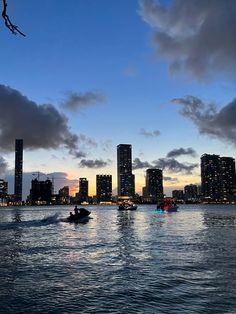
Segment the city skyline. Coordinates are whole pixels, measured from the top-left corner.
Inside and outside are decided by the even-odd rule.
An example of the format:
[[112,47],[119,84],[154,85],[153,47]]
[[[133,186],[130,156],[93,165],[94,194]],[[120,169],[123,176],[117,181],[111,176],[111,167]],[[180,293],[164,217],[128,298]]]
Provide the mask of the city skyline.
[[[76,180],[77,184],[75,190],[71,191],[71,186],[65,183],[65,179],[57,176],[64,173],[54,173],[46,174],[40,171],[32,173],[28,177],[28,183],[23,183],[24,190],[22,194],[22,169],[24,165],[23,156],[23,139],[15,139],[15,169],[14,184],[13,188],[16,201],[21,201],[23,193],[23,200],[25,201],[31,193],[31,189],[34,181],[38,184],[43,184],[47,182],[51,182],[52,190],[52,194],[56,194],[68,187],[70,195],[83,202],[87,202],[89,197],[104,195],[104,200],[113,196],[121,197],[126,196],[133,198],[136,193],[148,200],[153,199],[161,199],[163,195],[169,196],[173,196],[173,192],[180,191],[180,190],[173,189],[166,194],[163,183],[164,179],[163,173],[163,169],[146,165],[145,174],[145,181],[142,187],[142,191],[137,191],[135,184],[135,175],[132,174],[132,169],[135,164],[132,160],[132,144],[121,144],[117,145],[117,158],[116,162],[117,166],[117,181],[118,185],[114,188],[112,174],[97,174],[95,179],[96,189],[95,193],[91,194],[89,188],[91,182],[85,177],[81,177]],[[198,192],[192,192],[192,187],[202,189],[202,196],[207,195],[213,199],[220,200],[224,200],[228,199],[228,195],[234,195],[236,181],[235,164],[235,158],[227,156],[220,156],[216,154],[205,154],[200,157],[201,173],[200,172],[201,182],[197,183],[191,183],[182,187],[182,192],[193,194]],[[54,184],[58,179],[62,179],[64,183]],[[10,183],[6,180],[7,190]],[[13,194],[8,189],[8,194]],[[216,195],[214,195],[212,189],[215,191]],[[209,162],[202,162],[209,159]],[[214,178],[217,173],[217,179]],[[23,172],[23,178],[25,177]]]
[[234,35],[235,26],[234,19],[236,8],[234,1],[229,1],[227,6],[221,1],[208,2],[184,1],[148,1],[124,0],[113,2],[106,0],[96,1],[70,0],[69,7],[65,1],[25,2],[9,1],[8,13],[26,36],[12,36],[4,26],[0,27],[0,37],[3,44],[1,61],[0,104],[2,114],[0,118],[0,178],[5,178],[9,183],[9,190],[13,188],[12,179],[14,172],[14,142],[16,138],[24,138],[24,177],[30,182],[35,177],[32,173],[44,173],[45,177],[54,175],[56,186],[69,185],[77,192],[79,178],[86,177],[90,183],[90,195],[96,194],[96,174],[111,174],[113,179],[113,190],[117,186],[116,161],[116,144],[121,143],[131,143],[133,148],[133,168],[136,190],[140,194],[145,183],[145,172],[148,167],[162,168],[166,195],[189,184],[198,184],[200,180],[200,156],[206,153],[235,157],[236,124],[234,120],[236,109],[234,76],[235,56]]

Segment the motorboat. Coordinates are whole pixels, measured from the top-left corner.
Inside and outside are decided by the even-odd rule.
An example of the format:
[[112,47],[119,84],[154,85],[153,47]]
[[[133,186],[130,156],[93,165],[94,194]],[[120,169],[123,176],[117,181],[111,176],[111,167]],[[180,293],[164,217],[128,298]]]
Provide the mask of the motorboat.
[[119,205],[118,210],[136,210],[138,206],[132,203],[128,202],[124,202],[120,204]]
[[173,202],[172,198],[167,198],[167,197],[163,199],[163,203],[162,201],[161,203],[157,205],[157,211],[164,212],[177,212],[178,210],[178,206]]

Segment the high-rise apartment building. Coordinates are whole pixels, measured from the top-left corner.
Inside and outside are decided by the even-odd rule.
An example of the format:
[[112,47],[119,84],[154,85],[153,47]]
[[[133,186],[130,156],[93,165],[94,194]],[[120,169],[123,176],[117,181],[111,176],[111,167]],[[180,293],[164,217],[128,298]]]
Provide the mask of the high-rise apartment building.
[[199,197],[198,192],[198,186],[194,184],[189,184],[184,187],[184,197],[186,202],[195,202],[197,201]]
[[7,197],[8,191],[8,182],[7,182],[2,179],[0,179],[0,199],[5,199]]
[[228,200],[230,201],[235,192],[236,184],[235,164],[235,159],[231,157],[221,157],[221,166],[222,172],[221,170],[222,188],[222,196],[223,200]]
[[87,178],[79,178],[79,191],[80,192],[76,193],[76,198],[79,203],[86,202],[88,202],[88,182]]
[[204,154],[201,158],[201,178],[202,186],[201,184],[202,192],[203,197],[215,202],[228,201],[233,197],[235,189],[235,160],[230,157],[221,157],[217,155]]
[[98,203],[105,202],[111,202],[112,200],[112,176],[110,175],[97,175],[96,178],[96,193],[97,201]]
[[48,179],[44,181],[40,181],[37,179],[33,179],[31,182],[30,198],[31,204],[32,205],[48,204],[47,205],[51,204],[52,198],[52,194],[53,186],[52,181]]
[[14,189],[15,201],[22,201],[22,186],[23,168],[23,139],[16,139],[15,142],[15,172],[14,185]]
[[146,196],[146,200],[151,203],[158,203],[162,202],[163,198],[163,177],[162,170],[160,169],[147,169],[146,172],[146,191],[145,189]]
[[118,192],[118,196],[124,196],[133,197],[135,193],[135,179],[133,174],[132,173],[132,146],[129,144],[119,144],[117,147],[117,174]]

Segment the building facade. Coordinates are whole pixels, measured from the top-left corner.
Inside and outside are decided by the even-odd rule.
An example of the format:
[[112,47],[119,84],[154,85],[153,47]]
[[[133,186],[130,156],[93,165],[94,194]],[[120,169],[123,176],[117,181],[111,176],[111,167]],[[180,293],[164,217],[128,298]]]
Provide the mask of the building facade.
[[234,198],[235,190],[235,183],[236,179],[235,172],[235,160],[230,157],[221,157],[217,155],[204,154],[201,158],[201,183],[202,193],[203,199],[215,202],[225,202],[230,201]]
[[96,175],[96,193],[97,203],[106,202],[111,202],[112,200],[112,176],[110,175]]
[[80,192],[76,193],[76,201],[79,203],[88,202],[89,197],[88,196],[88,182],[87,178],[79,178],[79,191]]
[[135,191],[135,178],[133,174],[132,173],[132,146],[129,144],[119,144],[117,147],[117,175],[118,193],[118,197],[134,197]]
[[147,169],[146,172],[146,179],[145,196],[146,202],[153,203],[158,203],[162,202],[163,198],[163,177],[162,170],[160,169]]
[[53,186],[52,181],[48,179],[44,181],[40,181],[37,179],[35,179],[31,181],[30,199],[31,205],[42,205],[46,204],[47,205],[51,204],[52,200],[52,196]]
[[23,168],[23,139],[16,139],[15,142],[15,170],[14,185],[14,189],[15,201],[17,202],[21,202],[22,200],[22,186]]

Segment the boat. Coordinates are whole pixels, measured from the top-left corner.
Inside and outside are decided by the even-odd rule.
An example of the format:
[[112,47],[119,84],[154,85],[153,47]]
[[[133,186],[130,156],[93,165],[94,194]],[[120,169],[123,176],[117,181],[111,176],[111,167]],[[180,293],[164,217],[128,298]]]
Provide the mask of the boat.
[[88,216],[92,213],[91,212],[84,208],[79,208],[76,214],[72,214],[74,213],[70,212],[70,216],[69,216],[66,218],[61,219],[62,222],[77,223],[84,222],[88,221],[91,217]]
[[137,209],[137,205],[134,204],[130,202],[124,202],[120,204],[119,205],[118,210],[135,210]]
[[162,201],[161,203],[157,205],[157,211],[164,212],[177,212],[178,210],[178,206],[173,202],[172,198],[169,198],[167,197],[163,199],[163,203]]

